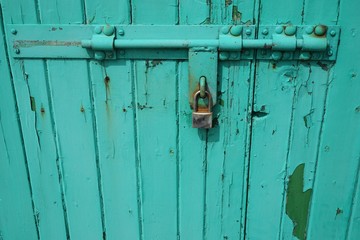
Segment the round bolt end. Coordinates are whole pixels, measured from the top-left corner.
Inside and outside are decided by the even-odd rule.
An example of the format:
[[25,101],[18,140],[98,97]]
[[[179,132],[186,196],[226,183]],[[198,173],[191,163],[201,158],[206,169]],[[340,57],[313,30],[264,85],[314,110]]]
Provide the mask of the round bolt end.
[[264,35],[268,35],[269,32],[267,28],[266,28],[262,30],[262,34]]
[[242,30],[242,26],[238,25],[235,26],[234,26],[230,29],[230,33],[234,36],[238,36],[241,35]]
[[333,55],[333,51],[331,50],[330,49],[327,53],[328,56],[332,56]]
[[296,33],[296,29],[297,30],[295,26],[289,25],[290,26],[286,26],[285,30],[285,34],[288,36],[292,36]]
[[313,33],[314,29],[314,27],[312,26],[308,26],[305,30],[306,33],[310,35],[311,34]]
[[100,60],[100,61],[105,59],[105,53],[100,51],[96,51],[98,52],[95,52],[95,56],[94,56],[96,60]]
[[248,36],[252,34],[252,30],[248,28],[249,29],[246,29],[245,33],[247,34],[245,35],[249,35]]
[[330,34],[332,37],[336,36],[336,31],[335,30],[331,30],[330,33]]
[[283,32],[283,26],[278,26],[275,28],[275,32],[278,34],[284,33]]
[[229,53],[227,52],[221,52],[219,55],[220,60],[228,60],[229,56]]
[[12,29],[10,30],[13,35],[16,35],[17,34],[17,30],[16,29]]
[[20,49],[16,49],[14,50],[15,54],[20,54]]
[[102,30],[102,27],[100,26],[96,26],[94,30],[94,33],[97,34],[101,34]]
[[225,26],[221,28],[221,33],[224,34],[228,34],[230,29],[230,27],[229,26]]
[[285,59],[290,59],[291,55],[289,52],[286,52],[284,53],[282,58]]
[[239,56],[238,52],[233,52],[231,53],[229,58],[232,60],[236,60]]
[[326,34],[327,30],[327,26],[323,25],[317,25],[314,30],[314,33],[318,36],[322,36]]
[[124,36],[125,35],[125,31],[122,29],[121,28],[118,32],[118,33],[120,36]]
[[281,59],[282,58],[282,54],[283,53],[277,51],[273,52],[271,56],[273,60],[277,60],[276,61]]
[[309,60],[311,57],[311,53],[307,52],[304,52],[300,54],[299,58],[302,60]]
[[105,25],[102,31],[103,31],[103,33],[107,36],[111,36],[114,32],[114,27],[110,25]]

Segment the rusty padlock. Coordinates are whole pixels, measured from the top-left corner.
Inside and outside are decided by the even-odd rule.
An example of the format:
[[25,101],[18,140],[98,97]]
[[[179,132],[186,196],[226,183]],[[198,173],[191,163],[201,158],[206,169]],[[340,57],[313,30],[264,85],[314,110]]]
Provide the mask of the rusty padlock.
[[199,111],[198,105],[198,101],[200,96],[200,91],[197,91],[194,95],[193,109],[192,118],[192,127],[195,128],[212,128],[212,98],[211,94],[207,91],[205,92],[208,100],[208,104],[207,109]]

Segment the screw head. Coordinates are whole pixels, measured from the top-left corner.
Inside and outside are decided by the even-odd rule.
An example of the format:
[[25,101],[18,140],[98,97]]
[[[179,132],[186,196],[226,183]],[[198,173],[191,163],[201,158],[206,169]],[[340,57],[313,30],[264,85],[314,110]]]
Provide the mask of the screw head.
[[105,25],[103,28],[103,30],[102,30],[105,35],[107,36],[111,36],[114,32],[115,29],[114,26],[109,25]]
[[262,34],[264,35],[268,35],[269,32],[267,28],[266,28],[262,30]]
[[248,34],[248,36],[252,34],[252,31],[249,27],[248,30],[247,28],[245,32],[247,36]]
[[122,56],[125,55],[125,50],[119,50],[119,54]]
[[220,60],[228,60],[229,56],[229,53],[227,52],[221,52],[219,55]]
[[124,36],[125,34],[124,30],[123,29],[121,29],[117,31],[119,32],[117,33],[121,36]]
[[327,27],[323,25],[317,25],[314,30],[314,33],[318,36],[323,36],[327,31]]
[[282,53],[278,51],[274,51],[276,52],[273,52],[271,56],[273,60],[277,60],[276,61],[281,59],[282,57]]
[[16,49],[14,50],[15,54],[20,54],[20,49]]
[[332,56],[333,55],[333,51],[331,50],[330,49],[327,53],[328,56]]
[[96,26],[94,30],[94,33],[97,34],[101,34],[102,30],[102,27],[100,26]]
[[306,26],[305,32],[310,35],[311,34],[313,33],[314,29],[314,27],[312,26],[308,26],[307,28]]
[[238,52],[233,52],[231,53],[229,58],[233,60],[235,60],[239,57]]
[[96,51],[95,54],[95,56],[94,56],[96,60],[104,60],[105,58],[105,53],[101,51]]
[[301,60],[309,60],[311,57],[311,53],[307,52],[302,52],[299,57]]
[[230,29],[230,27],[229,26],[225,26],[221,28],[221,33],[224,34],[228,34],[228,33]]
[[283,31],[283,27],[282,26],[278,26],[275,28],[275,32],[278,34],[281,34]]
[[16,29],[12,29],[10,30],[13,35],[16,35],[17,34],[17,30]]
[[285,34],[288,36],[292,36],[296,33],[296,29],[297,30],[295,26],[289,25],[290,26],[286,26],[285,30]]
[[283,59],[289,59],[291,56],[292,55],[288,52],[285,52],[283,55]]
[[238,36],[241,35],[242,30],[242,26],[238,25],[235,26],[234,26],[230,29],[230,33],[234,36]]
[[330,33],[330,34],[332,37],[336,36],[336,31],[335,30],[331,30]]

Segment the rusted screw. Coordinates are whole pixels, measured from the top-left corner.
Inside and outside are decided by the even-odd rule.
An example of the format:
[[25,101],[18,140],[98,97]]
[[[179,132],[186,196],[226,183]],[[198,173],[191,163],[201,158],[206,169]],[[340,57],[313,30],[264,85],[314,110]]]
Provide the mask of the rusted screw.
[[16,49],[13,51],[17,54],[20,54],[20,49]]

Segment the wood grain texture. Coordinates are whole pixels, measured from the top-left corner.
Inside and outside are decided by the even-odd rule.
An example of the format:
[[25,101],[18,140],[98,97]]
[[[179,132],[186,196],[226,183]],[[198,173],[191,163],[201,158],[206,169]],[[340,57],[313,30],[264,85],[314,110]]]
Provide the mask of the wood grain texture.
[[[277,62],[260,60],[257,64],[255,82],[252,132],[248,198],[246,239],[261,239],[265,236],[270,239],[278,239],[281,231],[281,225],[285,202],[284,193],[287,174],[290,142],[294,136],[291,135],[294,117],[293,111],[296,102],[295,100],[296,88],[300,80],[298,62],[284,61]],[[301,24],[303,4],[301,1],[291,1],[284,4],[283,1],[259,1],[258,16],[257,22],[261,25],[270,24]]]
[[[8,62],[6,45],[4,39],[5,35],[3,27],[3,22],[0,22],[0,86],[1,91],[0,96],[0,239],[27,239],[32,240],[38,239],[38,227],[34,215],[34,208],[32,197],[32,186],[28,179],[28,166],[23,141],[20,124],[18,117],[18,111],[13,86],[13,79],[10,73],[10,63]],[[3,21],[3,8],[0,7],[0,21]]]
[[[136,61],[133,66],[135,86],[134,93],[134,102],[136,126],[137,142],[139,166],[139,178],[141,182],[141,190],[140,194],[142,203],[142,235],[143,239],[177,239],[179,234],[178,215],[178,137],[179,132],[177,107],[178,64],[174,61],[150,61]],[[173,0],[169,1],[161,0],[156,1],[156,5],[152,0],[134,0],[132,3],[132,24],[164,24],[173,25],[178,23],[178,6],[177,1]]]
[[359,232],[354,230],[354,235],[350,235],[347,226],[352,217],[358,215],[355,202],[357,202],[355,192],[356,192],[359,175],[359,154],[360,150],[359,135],[359,116],[358,112],[359,100],[357,94],[359,90],[359,57],[360,55],[359,48],[354,46],[359,42],[358,26],[359,16],[355,11],[359,6],[359,2],[354,2],[342,0],[336,9],[339,9],[338,24],[342,26],[341,33],[341,40],[338,53],[337,61],[330,76],[326,106],[318,159],[317,169],[315,178],[308,233],[309,239],[327,238],[328,239],[355,239],[359,238]]

